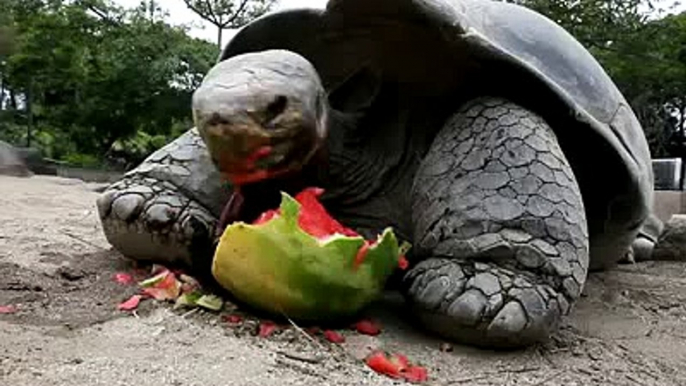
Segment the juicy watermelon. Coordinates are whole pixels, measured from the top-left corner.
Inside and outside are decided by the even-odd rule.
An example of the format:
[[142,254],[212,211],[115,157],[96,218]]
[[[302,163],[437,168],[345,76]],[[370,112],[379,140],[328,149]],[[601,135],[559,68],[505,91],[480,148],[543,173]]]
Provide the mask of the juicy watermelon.
[[302,320],[331,320],[353,315],[376,298],[381,293],[387,279],[398,266],[405,267],[406,263],[403,256],[408,246],[400,246],[391,228],[386,228],[376,240],[366,240],[360,235],[332,218],[318,200],[323,190],[309,187],[294,197],[282,192],[282,202],[278,209],[266,211],[253,223],[236,222],[227,227],[222,236],[214,256],[212,272],[216,280],[240,300],[265,311]]

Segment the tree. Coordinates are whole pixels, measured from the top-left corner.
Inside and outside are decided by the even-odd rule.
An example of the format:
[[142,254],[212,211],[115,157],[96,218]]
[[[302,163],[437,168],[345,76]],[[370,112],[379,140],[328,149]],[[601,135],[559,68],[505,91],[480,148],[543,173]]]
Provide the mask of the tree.
[[217,42],[217,47],[222,48],[222,38],[223,30],[241,27],[250,21],[267,13],[275,3],[275,0],[184,0],[186,6],[205,20],[211,23],[218,29]]
[[[25,143],[34,136],[49,157],[74,159],[81,158],[102,159],[115,142],[135,137],[170,136],[174,127],[191,125],[190,103],[192,93],[216,59],[216,47],[211,43],[189,37],[185,30],[166,24],[160,13],[151,13],[148,7],[125,11],[102,0],[58,1],[36,1],[2,0],[0,6],[10,4],[0,20],[0,27],[9,26],[15,33],[12,48],[0,57],[1,85],[16,101],[6,106],[0,104],[0,114],[11,117],[0,122],[0,135],[17,143]],[[35,130],[27,131],[34,122]]]
[[519,4],[532,8],[560,24],[590,50],[609,74],[632,107],[642,125],[648,139],[653,157],[677,156],[686,157],[686,13],[658,18],[652,13],[644,11],[654,8],[649,0],[514,0]]

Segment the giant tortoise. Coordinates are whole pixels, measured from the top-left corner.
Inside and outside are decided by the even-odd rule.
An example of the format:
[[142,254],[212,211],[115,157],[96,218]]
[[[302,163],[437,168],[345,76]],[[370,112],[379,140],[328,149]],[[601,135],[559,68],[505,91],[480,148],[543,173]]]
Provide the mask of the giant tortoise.
[[489,347],[519,346],[546,339],[580,296],[589,270],[607,268],[631,253],[649,254],[662,224],[652,215],[653,183],[650,153],[639,121],[606,72],[581,44],[554,22],[522,6],[486,0],[331,0],[325,9],[299,9],[270,14],[247,25],[229,42],[193,97],[194,128],[155,153],[104,192],[97,202],[105,234],[114,248],[133,258],[206,267],[216,230],[235,220],[250,221],[265,209],[278,206],[279,190],[293,193],[306,186],[324,187],[323,203],[336,218],[370,238],[388,225],[413,245],[409,267],[397,282],[409,308],[425,328],[454,341]]

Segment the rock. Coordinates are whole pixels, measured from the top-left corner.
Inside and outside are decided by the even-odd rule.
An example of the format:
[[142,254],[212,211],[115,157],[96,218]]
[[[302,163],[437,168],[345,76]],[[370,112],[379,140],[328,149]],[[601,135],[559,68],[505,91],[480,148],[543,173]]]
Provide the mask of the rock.
[[665,227],[658,241],[653,253],[653,259],[660,260],[682,260],[686,261],[686,215],[682,214],[674,214],[665,225]]
[[665,159],[656,159],[652,160],[652,165],[654,177],[655,190],[668,190],[677,191],[682,190],[683,170],[682,160],[679,158],[667,158]]
[[16,149],[6,142],[0,141],[0,175],[6,175],[18,177],[29,177],[33,174],[26,166],[19,154],[17,153]]
[[40,150],[36,148],[19,147],[15,147],[17,154],[23,161],[29,170],[35,174],[46,175],[57,175],[57,168],[55,164],[51,164],[48,160],[44,158]]

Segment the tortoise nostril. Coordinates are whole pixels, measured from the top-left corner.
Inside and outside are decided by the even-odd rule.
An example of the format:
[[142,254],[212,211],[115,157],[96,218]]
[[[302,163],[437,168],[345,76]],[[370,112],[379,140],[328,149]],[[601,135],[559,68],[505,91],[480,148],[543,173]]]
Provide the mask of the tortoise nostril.
[[277,95],[272,102],[269,103],[266,109],[265,114],[265,121],[269,122],[273,120],[280,115],[285,111],[288,103],[287,97],[282,95]]
[[219,114],[215,112],[211,115],[207,121],[207,124],[211,126],[224,125],[228,125],[229,121],[225,118],[223,117]]

